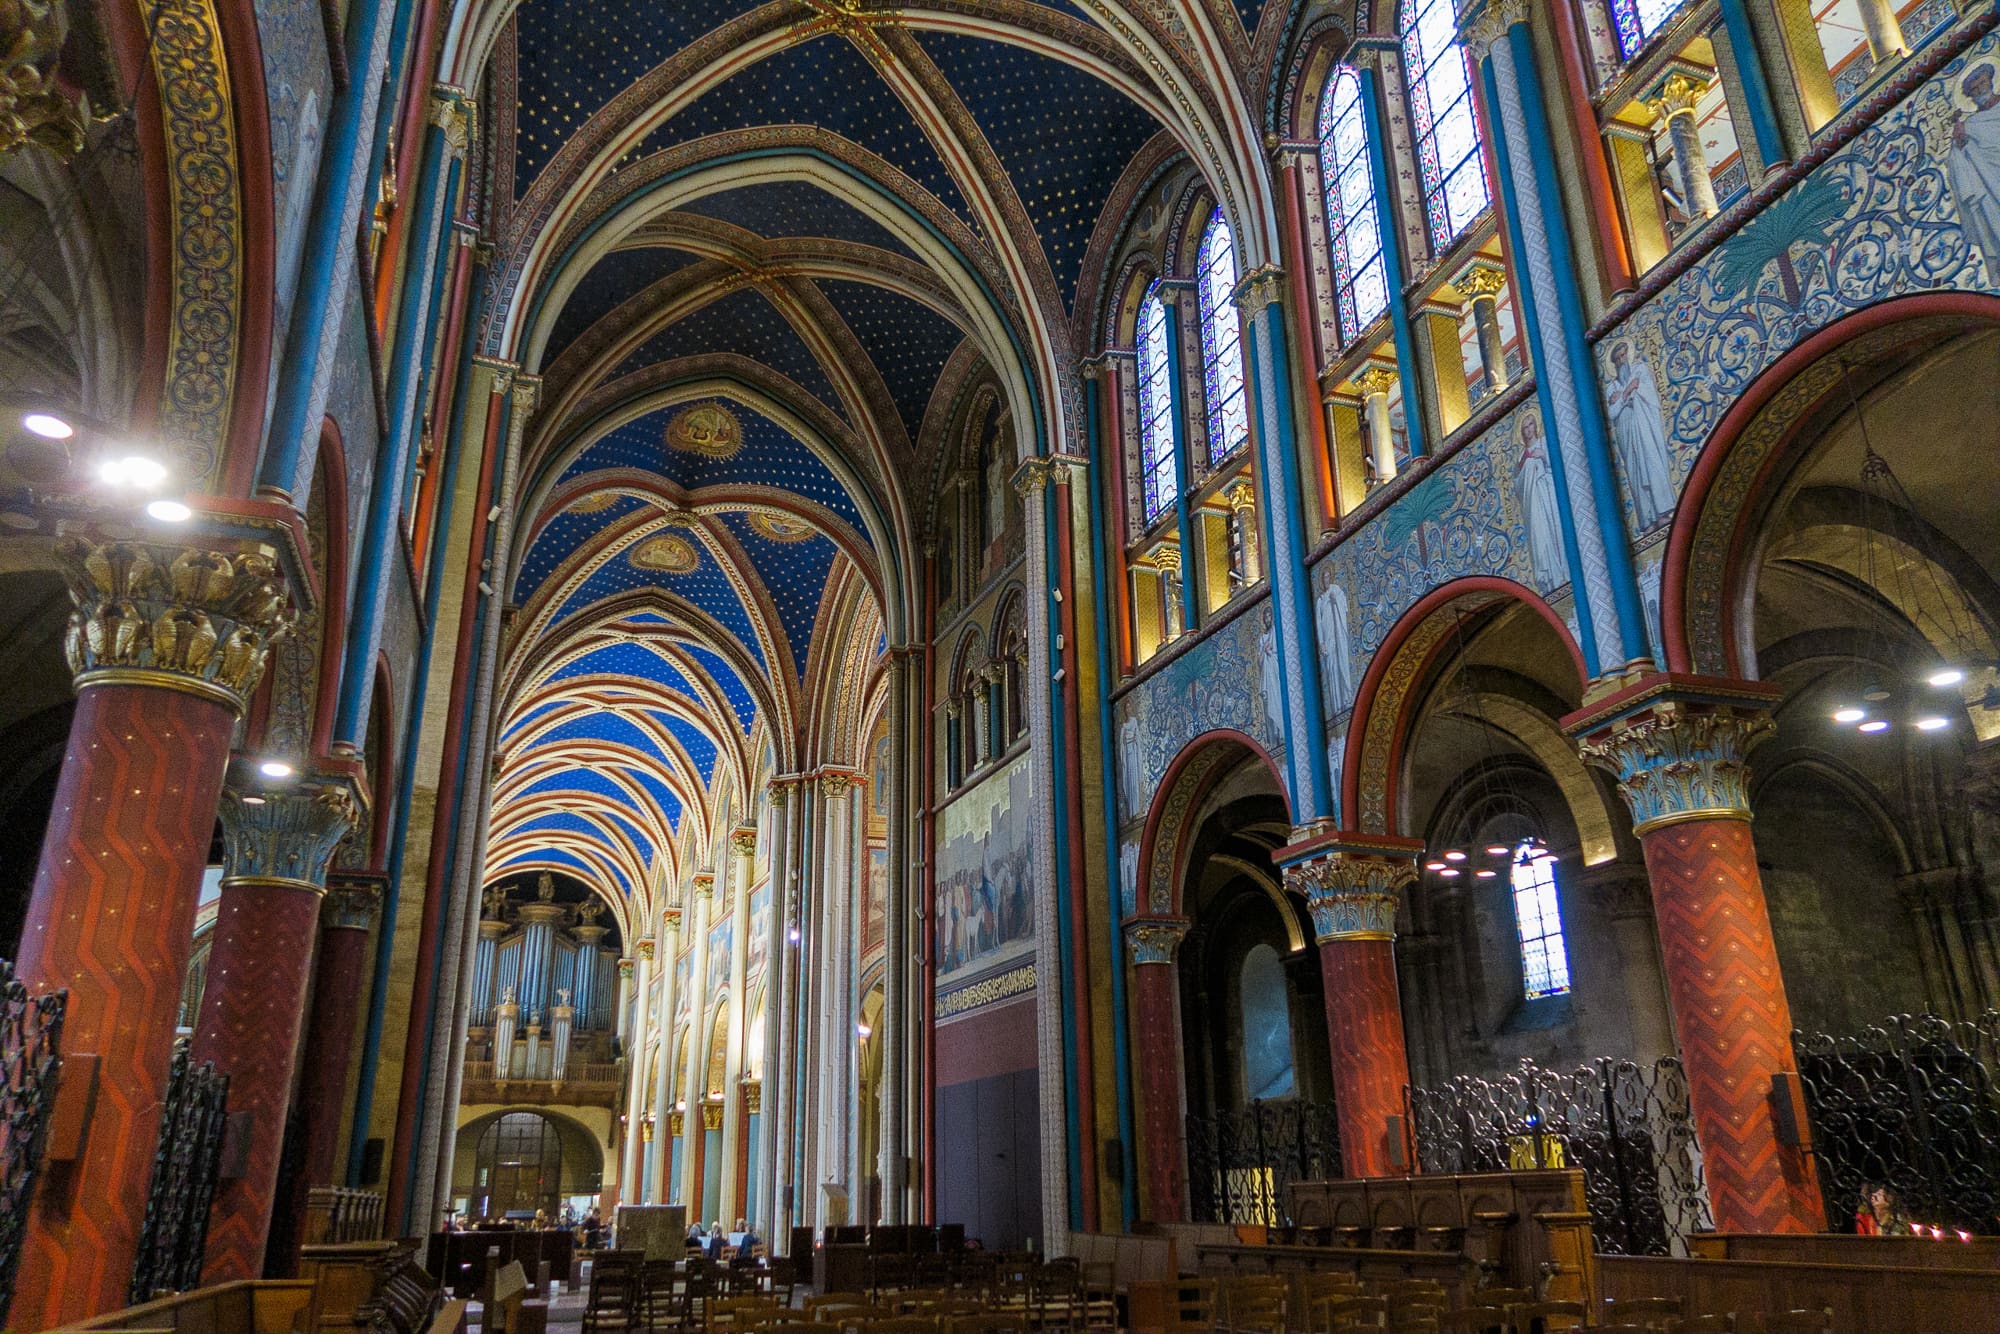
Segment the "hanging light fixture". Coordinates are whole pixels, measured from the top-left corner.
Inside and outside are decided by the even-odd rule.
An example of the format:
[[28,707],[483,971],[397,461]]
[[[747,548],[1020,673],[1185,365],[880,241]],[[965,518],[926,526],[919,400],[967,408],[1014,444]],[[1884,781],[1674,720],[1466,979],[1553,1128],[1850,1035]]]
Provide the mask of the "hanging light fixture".
[[[1476,774],[1472,787],[1473,805],[1497,795],[1518,812],[1529,809],[1506,777],[1496,771],[1501,753],[1492,736],[1501,729],[1486,716],[1467,675],[1469,664],[1465,616],[1459,616],[1454,626],[1457,664],[1451,689],[1455,697],[1448,711],[1459,714],[1479,730],[1481,750],[1475,758]],[[1550,856],[1539,834],[1531,833],[1517,845],[1495,841],[1479,846],[1476,852],[1456,846],[1437,851],[1423,864],[1424,870],[1439,879],[1449,881],[1462,878],[1468,869],[1476,880],[1498,879],[1504,867],[1510,867],[1519,849],[1539,849],[1538,855]],[[1475,855],[1489,864],[1474,866]]]
[[[1960,621],[1960,599],[1947,590],[1937,571],[1943,567],[1931,530],[1887,459],[1875,450],[1864,407],[1853,382],[1853,366],[1842,364],[1842,382],[1861,442],[1860,489],[1863,508],[1858,530],[1860,576],[1864,585],[1905,619],[1938,656],[1909,681],[1866,676],[1853,697],[1837,701],[1830,721],[1869,737],[1892,733],[1899,719],[1921,734],[1949,731],[1953,722],[1936,691],[1952,691],[1965,683],[1973,667],[1992,669],[1999,665],[1979,657],[1974,629]],[[1900,655],[1886,628],[1863,632],[1862,656],[1877,664],[1891,663]],[[1920,558],[1912,562],[1891,549],[1886,534],[1899,529]],[[1982,705],[2000,705],[2000,689],[1988,688]]]

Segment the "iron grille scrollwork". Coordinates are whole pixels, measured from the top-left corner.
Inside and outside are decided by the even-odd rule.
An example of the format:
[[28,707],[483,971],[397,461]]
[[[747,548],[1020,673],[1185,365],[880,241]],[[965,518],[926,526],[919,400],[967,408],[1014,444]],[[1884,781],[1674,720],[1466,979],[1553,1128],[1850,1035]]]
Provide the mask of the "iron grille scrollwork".
[[176,1040],[163,1107],[152,1178],[129,1296],[136,1305],[162,1293],[182,1291],[197,1286],[204,1256],[209,1211],[217,1183],[226,1121],[226,1103],[229,1078],[207,1061],[197,1065],[191,1061],[189,1038]]
[[1458,1077],[1431,1088],[1410,1088],[1409,1099],[1422,1170],[1434,1173],[1464,1173],[1547,1168],[1581,1168],[1597,1247],[1607,1253],[1638,1255],[1684,1254],[1687,1235],[1712,1226],[1684,1072],[1678,1059],[1666,1058],[1647,1066],[1627,1060],[1600,1059],[1567,1072],[1546,1069],[1524,1058],[1517,1069],[1494,1078]]
[[60,990],[33,997],[14,975],[11,962],[0,960],[0,1326],[4,1326],[13,1294],[34,1184],[40,1164],[59,1065],[60,1036],[66,1007],[66,992]]
[[2000,1010],[1988,1010],[1973,1020],[1955,1022],[1930,1014],[1892,1017],[1853,1036],[1793,1033],[1793,1044],[1810,1121],[1822,1195],[1830,1227],[1849,1232],[1867,1187],[1880,1184],[1893,1190],[1907,1219],[1932,1227],[1986,1234],[2000,1230]]
[[1253,1102],[1243,1109],[1187,1118],[1190,1205],[1195,1221],[1278,1226],[1286,1221],[1283,1210],[1288,1186],[1294,1181],[1338,1178],[1342,1171],[1336,1114],[1332,1104],[1292,1099]]

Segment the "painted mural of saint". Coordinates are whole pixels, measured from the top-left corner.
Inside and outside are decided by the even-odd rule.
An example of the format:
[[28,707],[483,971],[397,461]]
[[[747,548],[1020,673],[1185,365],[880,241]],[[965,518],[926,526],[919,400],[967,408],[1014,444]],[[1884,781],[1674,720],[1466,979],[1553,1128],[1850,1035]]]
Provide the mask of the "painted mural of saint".
[[1962,227],[1986,260],[1989,281],[2000,275],[2000,90],[1996,90],[1995,66],[1983,63],[1967,75],[1959,90],[1973,103],[1973,111],[1961,113],[1954,123],[1951,147],[1947,156],[1947,177],[1959,205]]
[[1314,600],[1316,640],[1321,660],[1325,693],[1328,703],[1337,710],[1348,707],[1355,692],[1352,668],[1347,597],[1337,582],[1330,580]]
[[1546,592],[1569,581],[1561,538],[1560,510],[1547,445],[1538,414],[1526,413],[1520,424],[1520,452],[1516,465],[1516,490],[1524,520],[1535,587]]
[[1613,444],[1635,504],[1640,532],[1650,530],[1673,506],[1670,453],[1667,446],[1660,395],[1650,364],[1642,357],[1634,357],[1630,343],[1620,342],[1613,348],[1613,375],[1605,390],[1613,431]]
[[1259,636],[1258,644],[1260,664],[1260,692],[1262,696],[1262,708],[1267,731],[1266,741],[1274,743],[1284,742],[1283,700],[1274,628],[1266,628]]

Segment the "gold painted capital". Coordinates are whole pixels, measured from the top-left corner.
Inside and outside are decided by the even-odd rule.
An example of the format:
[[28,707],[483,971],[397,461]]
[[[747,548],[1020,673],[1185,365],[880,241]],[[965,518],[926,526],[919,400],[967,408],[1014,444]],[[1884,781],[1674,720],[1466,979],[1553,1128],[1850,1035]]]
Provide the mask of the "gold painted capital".
[[1177,574],[1182,570],[1182,555],[1180,547],[1174,543],[1165,543],[1149,554],[1154,567],[1164,573]]
[[1254,316],[1269,306],[1282,301],[1285,277],[1283,270],[1276,265],[1266,264],[1252,271],[1240,282],[1232,294],[1232,300],[1244,317]]
[[1529,0],[1489,0],[1477,14],[1462,17],[1460,23],[1460,39],[1475,61],[1485,60],[1492,48],[1513,26],[1529,22]]
[[730,836],[731,849],[737,856],[747,858],[755,855],[758,831],[755,826],[742,826],[733,830]]
[[1700,98],[1708,88],[1708,81],[1678,70],[1667,77],[1659,91],[1645,103],[1657,121],[1665,122],[1679,115],[1694,116]]
[[637,942],[638,958],[644,962],[650,962],[654,959],[656,950],[656,941],[650,937],[642,937]]
[[786,805],[794,783],[790,780],[778,779],[770,782],[767,788],[767,793],[770,804],[774,809],[783,809]]
[[67,536],[56,543],[55,554],[75,604],[66,638],[67,655],[78,689],[101,684],[140,684],[184,691],[223,702],[241,714],[261,680],[272,643],[291,628],[293,617],[288,593],[273,552],[266,548],[237,552],[141,541],[100,541]]
[[385,881],[376,877],[336,875],[328,887],[323,911],[325,928],[366,931],[372,929],[378,919],[382,903]]
[[1239,515],[1254,511],[1256,500],[1255,488],[1247,478],[1239,478],[1224,491],[1223,495],[1230,508]]
[[1028,500],[1040,494],[1049,484],[1054,470],[1052,462],[1048,458],[1034,457],[1023,461],[1012,477],[1012,484],[1017,493]]
[[705,1129],[719,1131],[723,1124],[723,1105],[718,1101],[705,1101],[701,1108],[703,1125]]
[[1355,377],[1353,381],[1365,399],[1380,396],[1386,397],[1399,381],[1398,374],[1394,369],[1377,365],[1372,365]]
[[621,957],[617,962],[617,976],[624,981],[630,981],[634,976],[635,960],[629,957]]
[[707,896],[713,892],[715,885],[715,875],[711,872],[698,872],[691,877],[691,891],[698,896]]
[[1474,264],[1453,284],[1470,299],[1495,299],[1504,288],[1506,280],[1504,272],[1496,266],[1488,264]]
[[60,0],[16,0],[0,6],[0,156],[33,141],[62,158],[73,157],[84,148],[86,127],[83,111],[61,91],[57,68],[67,36],[68,6]]
[[338,844],[358,823],[360,809],[352,780],[309,778],[281,785],[232,782],[224,788],[218,811],[224,834],[224,886],[268,886],[324,893],[331,861]]
[[1286,886],[1303,895],[1313,920],[1317,943],[1394,941],[1395,921],[1401,901],[1417,881],[1417,846],[1401,840],[1379,840],[1363,844],[1334,840],[1323,853],[1292,862],[1283,869]]
[[837,800],[845,798],[856,784],[855,776],[839,772],[827,772],[820,776],[821,795],[828,800]]

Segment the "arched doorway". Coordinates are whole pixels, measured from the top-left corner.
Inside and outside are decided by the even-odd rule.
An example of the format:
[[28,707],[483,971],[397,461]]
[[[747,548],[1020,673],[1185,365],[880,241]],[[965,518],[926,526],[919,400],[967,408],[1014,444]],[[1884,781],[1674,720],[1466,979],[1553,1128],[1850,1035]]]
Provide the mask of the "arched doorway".
[[1987,298],[1945,297],[1890,303],[1825,331],[1766,376],[1722,425],[1697,465],[1669,547],[1664,584],[1668,653],[1675,668],[1757,681],[1772,694],[1769,726],[1748,759],[1757,867],[1790,1016],[1827,1219],[1847,1227],[1867,1183],[1888,1181],[1911,1211],[1956,1226],[1989,1226],[2000,1192],[2000,1116],[1955,1091],[2000,1079],[2000,1055],[1978,1018],[2000,1004],[2000,883],[1986,870],[2000,853],[2000,522],[1992,503],[1992,425],[2000,403],[2000,307]]
[[475,1156],[475,1191],[471,1206],[474,1216],[486,1218],[532,1218],[540,1210],[553,1217],[560,1213],[560,1188],[563,1164],[562,1137],[549,1119],[533,1112],[508,1112],[493,1119],[479,1136]]

